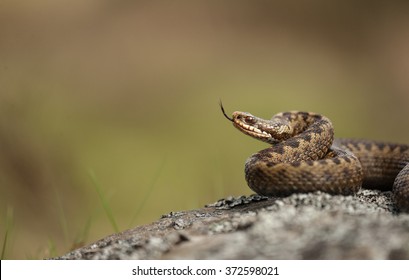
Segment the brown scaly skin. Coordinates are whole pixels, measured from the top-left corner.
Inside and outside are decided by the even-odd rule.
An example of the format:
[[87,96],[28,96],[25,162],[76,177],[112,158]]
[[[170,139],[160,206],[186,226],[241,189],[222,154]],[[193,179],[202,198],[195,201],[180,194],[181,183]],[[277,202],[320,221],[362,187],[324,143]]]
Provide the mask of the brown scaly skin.
[[224,116],[231,121],[235,127],[245,134],[273,145],[268,148],[255,153],[246,160],[245,167],[245,178],[250,188],[259,194],[270,196],[282,196],[297,192],[306,192],[321,191],[333,194],[351,195],[357,192],[361,187],[385,190],[393,190],[396,206],[402,211],[409,212],[409,145],[380,142],[365,140],[341,139],[334,139],[334,132],[331,120],[317,113],[293,111],[276,114],[271,120],[265,120],[244,112],[234,112],[231,118],[227,116],[220,103]]

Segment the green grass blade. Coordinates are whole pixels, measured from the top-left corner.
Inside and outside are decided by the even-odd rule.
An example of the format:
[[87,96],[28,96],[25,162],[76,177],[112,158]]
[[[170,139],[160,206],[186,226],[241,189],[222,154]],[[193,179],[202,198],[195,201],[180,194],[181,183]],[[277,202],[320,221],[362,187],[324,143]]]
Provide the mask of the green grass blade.
[[139,206],[136,210],[129,224],[129,227],[132,226],[135,220],[139,215],[144,207],[149,198],[152,193],[161,174],[165,165],[166,159],[167,158],[164,158],[156,171],[149,185],[148,190],[145,194],[145,195]]
[[69,233],[68,228],[68,224],[65,213],[64,208],[62,203],[60,194],[57,188],[55,187],[53,187],[55,194],[58,209],[59,219],[60,224],[63,232],[65,242],[69,241],[68,240]]
[[9,234],[10,234],[13,222],[13,208],[9,207],[7,209],[6,219],[5,234],[3,241],[1,254],[0,259],[3,260],[5,259],[7,246],[9,241]]
[[105,212],[115,232],[119,232],[119,228],[118,227],[111,208],[102,190],[102,189],[96,179],[96,177],[93,171],[91,170],[90,169],[89,174],[91,179],[95,187],[102,205]]
[[49,239],[48,242],[48,247],[49,257],[52,258],[56,256],[57,256],[57,248],[55,242],[51,239]]
[[5,234],[3,242],[1,257],[0,259],[3,260],[4,260],[6,249],[8,237],[9,230],[10,229],[6,228]]
[[90,216],[87,220],[82,230],[76,237],[71,247],[71,250],[74,250],[85,245],[85,243],[88,238],[88,237],[92,222],[92,217]]

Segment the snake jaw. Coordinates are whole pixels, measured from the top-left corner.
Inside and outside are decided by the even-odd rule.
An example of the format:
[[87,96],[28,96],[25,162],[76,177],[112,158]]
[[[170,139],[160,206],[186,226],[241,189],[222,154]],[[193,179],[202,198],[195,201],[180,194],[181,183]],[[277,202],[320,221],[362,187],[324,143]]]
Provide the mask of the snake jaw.
[[240,121],[238,121],[235,118],[233,123],[235,126],[236,127],[244,132],[248,132],[252,133],[257,136],[262,137],[271,137],[271,134],[261,130],[257,127],[249,125]]

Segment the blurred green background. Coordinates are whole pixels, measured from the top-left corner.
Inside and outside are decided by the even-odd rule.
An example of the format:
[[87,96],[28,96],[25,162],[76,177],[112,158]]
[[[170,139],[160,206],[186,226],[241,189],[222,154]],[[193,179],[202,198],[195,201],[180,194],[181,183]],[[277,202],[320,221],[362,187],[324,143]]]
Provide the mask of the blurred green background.
[[167,212],[197,208],[229,195],[246,195],[251,193],[244,180],[243,163],[249,155],[267,146],[239,133],[221,114],[218,103],[221,98],[228,113],[236,110],[247,111],[267,119],[277,112],[296,109],[320,112],[333,119],[337,136],[380,139],[397,142],[409,142],[409,1],[324,1],[156,1],[62,0],[16,1],[0,1],[0,239],[4,258],[45,258],[64,253],[75,247],[89,243],[116,231],[104,207],[109,206],[118,231],[153,221]]

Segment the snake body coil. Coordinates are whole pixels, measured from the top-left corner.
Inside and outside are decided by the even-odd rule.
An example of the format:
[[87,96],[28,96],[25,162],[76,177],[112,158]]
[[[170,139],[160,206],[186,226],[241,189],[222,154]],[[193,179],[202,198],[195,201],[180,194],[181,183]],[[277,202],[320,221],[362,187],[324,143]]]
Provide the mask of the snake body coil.
[[400,210],[409,212],[409,145],[397,144],[364,140],[342,139],[334,139],[334,131],[331,121],[326,117],[316,113],[293,111],[276,114],[271,120],[265,120],[244,112],[234,112],[231,118],[226,115],[222,106],[221,107],[224,115],[242,132],[254,138],[271,144],[271,146],[254,154],[247,159],[245,165],[245,178],[250,188],[259,194],[270,196],[282,196],[297,192],[306,192],[321,191],[333,194],[351,195],[357,192],[361,187],[385,190],[393,190],[394,198],[396,205]]

